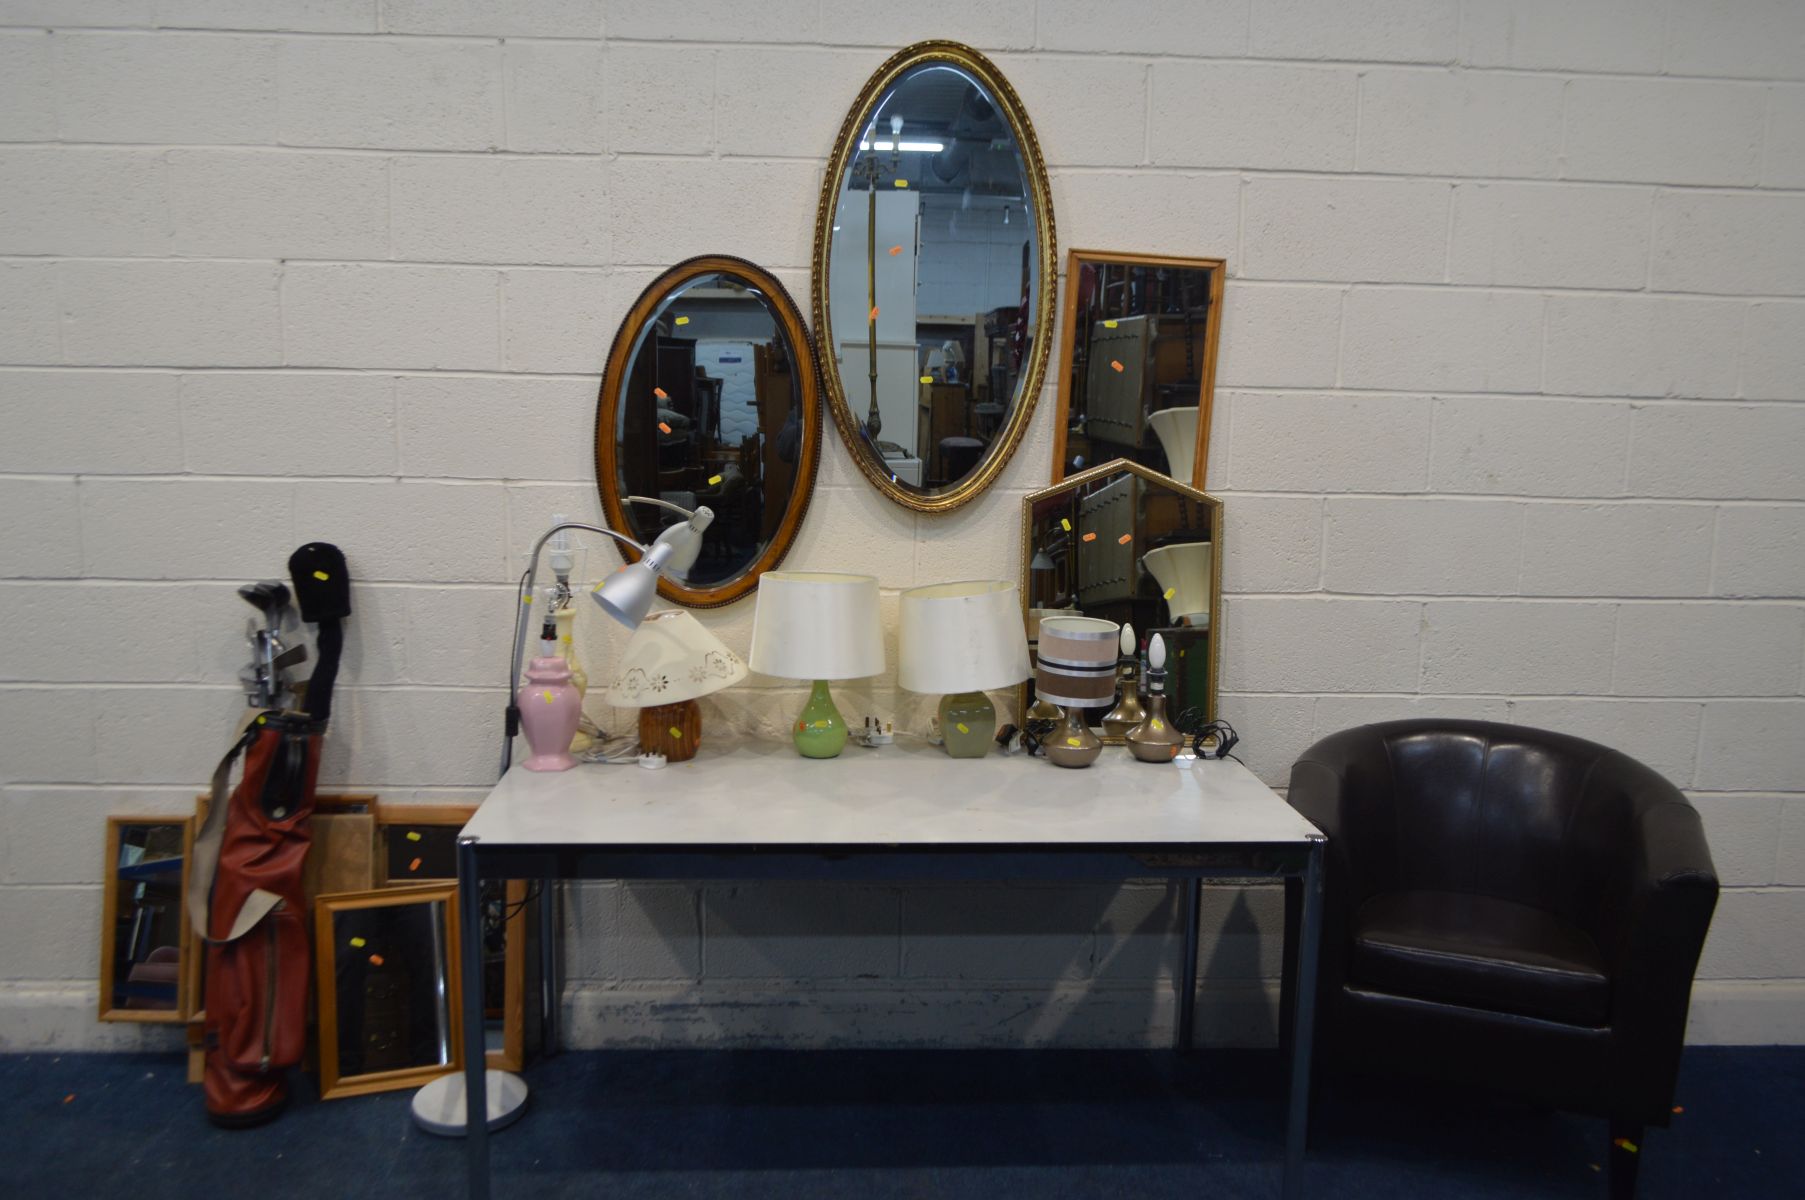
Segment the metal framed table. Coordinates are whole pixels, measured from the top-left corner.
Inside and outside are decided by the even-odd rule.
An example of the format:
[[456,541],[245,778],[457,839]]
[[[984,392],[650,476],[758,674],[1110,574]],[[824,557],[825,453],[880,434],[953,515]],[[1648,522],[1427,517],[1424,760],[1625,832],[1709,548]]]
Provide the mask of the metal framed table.
[[[781,742],[708,747],[693,760],[658,771],[595,764],[560,773],[530,773],[516,766],[497,784],[458,838],[464,1057],[468,1097],[484,1095],[480,884],[483,879],[844,880],[1029,880],[1116,881],[1162,877],[1185,887],[1183,959],[1178,972],[1178,1045],[1191,1045],[1201,882],[1265,876],[1302,888],[1301,918],[1287,951],[1292,1029],[1283,1195],[1298,1197],[1306,1129],[1317,951],[1320,929],[1324,837],[1245,768],[1233,760],[1146,765],[1113,748],[1090,770],[1062,770],[1042,760],[999,756],[954,761],[936,747],[903,741],[876,750],[851,747],[837,760],[809,761]],[[490,1194],[489,1144],[482,1104],[469,1105],[466,1149],[470,1197],[485,1200]],[[556,1020],[556,990],[548,987],[547,1015]]]

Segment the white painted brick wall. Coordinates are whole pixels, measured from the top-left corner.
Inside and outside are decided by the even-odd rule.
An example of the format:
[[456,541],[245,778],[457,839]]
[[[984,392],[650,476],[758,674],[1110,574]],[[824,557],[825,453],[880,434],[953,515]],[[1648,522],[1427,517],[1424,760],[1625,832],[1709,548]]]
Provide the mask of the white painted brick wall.
[[[1223,256],[1230,263],[1210,480],[1226,500],[1223,708],[1253,769],[1277,786],[1313,739],[1357,722],[1442,714],[1556,727],[1622,747],[1683,786],[1701,807],[1727,889],[1697,990],[1701,1037],[1805,1041],[1805,409],[1805,7],[1762,0],[1168,0],[1113,7],[1067,0],[938,0],[897,9],[846,0],[514,0],[0,0],[0,926],[0,1044],[142,1045],[90,1021],[103,815],[185,810],[237,712],[243,579],[276,574],[301,539],[338,541],[361,579],[324,781],[403,803],[477,800],[491,772],[513,571],[553,511],[599,519],[589,460],[593,391],[618,320],[656,271],[690,254],[726,251],[762,262],[806,304],[813,211],[828,143],[859,84],[882,58],[915,36],[957,36],[994,55],[1028,101],[1052,174],[1062,252],[1072,246]],[[1164,1036],[1178,917],[1165,888],[657,886],[576,889],[567,932],[574,1036],[588,1042],[1123,1042]],[[1015,565],[1020,497],[1047,478],[1052,385],[994,492],[946,518],[918,517],[877,499],[829,432],[816,496],[789,565],[877,573],[893,621],[897,589]],[[1269,1038],[1280,910],[1269,888],[1211,893],[1203,933],[1206,1037]],[[758,680],[713,699],[711,721],[772,736],[801,696],[791,681]],[[847,703],[919,722],[929,706],[882,677],[845,690]],[[593,676],[604,677],[622,637],[585,613],[577,629]],[[700,616],[744,649],[751,602]],[[599,577],[613,552],[585,546],[580,572]]]

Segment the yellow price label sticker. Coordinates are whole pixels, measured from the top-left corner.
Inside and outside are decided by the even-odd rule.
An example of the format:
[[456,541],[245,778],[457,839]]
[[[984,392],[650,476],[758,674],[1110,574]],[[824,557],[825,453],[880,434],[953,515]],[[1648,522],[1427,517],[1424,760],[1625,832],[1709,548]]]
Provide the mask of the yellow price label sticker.
[[1106,329],[1113,329],[1117,328],[1119,323],[1117,320],[1112,319],[1110,320],[1106,320],[1102,323]]
[[532,596],[528,594],[522,597],[522,605],[530,605],[532,602]]
[[1061,525],[1064,531],[1070,532],[1072,528],[1070,520],[1066,518],[1061,518]]
[[1068,737],[1066,740],[1066,744],[1071,747],[1080,747],[1082,744],[1081,739],[1077,737]]
[[683,735],[681,729],[675,726],[671,726],[668,730],[669,735],[676,740],[681,740]]
[[919,378],[919,382],[922,384],[932,384],[934,381],[932,375],[924,375]]
[[813,722],[814,727],[819,728],[829,728],[831,725],[831,721],[827,719],[819,719]]
[[967,734],[971,731],[966,724],[962,722],[956,723],[956,729],[962,734]]
[[1163,723],[1158,719],[1153,719],[1150,723],[1152,730],[1156,732],[1163,731],[1164,727]]
[[554,703],[554,694],[549,690],[544,690],[542,694],[544,702],[548,705]]
[[709,478],[708,483],[711,487],[719,484],[722,482],[723,476],[716,474]]
[[899,178],[894,181],[894,187],[901,189],[906,189],[910,186],[908,180]]
[[256,724],[263,725],[267,723],[267,717],[261,715],[256,719]]
[[315,580],[323,581],[330,581],[330,576],[325,570],[316,570],[312,573]]
[[406,839],[411,842],[420,842],[423,836],[417,831],[409,831],[406,835]]
[[363,937],[353,937],[348,940],[351,947],[358,948],[363,948],[367,943]]
[[675,325],[680,326],[686,325],[691,322],[689,316],[678,316],[675,320]]
[[1163,599],[1170,601],[1176,594],[1176,587],[1169,587],[1163,594]]

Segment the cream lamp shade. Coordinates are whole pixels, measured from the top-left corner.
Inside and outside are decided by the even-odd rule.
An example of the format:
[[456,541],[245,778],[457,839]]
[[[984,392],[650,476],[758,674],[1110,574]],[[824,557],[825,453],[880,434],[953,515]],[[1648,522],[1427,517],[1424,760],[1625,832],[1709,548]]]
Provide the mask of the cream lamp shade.
[[1174,621],[1187,620],[1194,626],[1207,627],[1210,622],[1211,581],[1213,548],[1207,541],[1163,546],[1149,551],[1142,557],[1142,563],[1157,581],[1163,593],[1167,594],[1169,611]]
[[623,652],[615,678],[606,692],[607,703],[621,707],[651,707],[693,700],[730,686],[748,676],[747,666],[686,610],[671,610],[651,614],[636,628]]
[[751,670],[776,677],[803,680],[833,680],[861,678],[882,674],[886,665],[878,602],[878,583],[874,576],[803,572],[766,572],[759,579],[750,654]]
[[1180,482],[1189,484],[1194,476],[1194,460],[1200,406],[1186,406],[1160,410],[1151,414],[1148,419],[1166,455],[1170,475]]
[[904,690],[930,694],[959,693],[1005,687],[1025,680],[1031,672],[1019,591],[1014,583],[990,580],[947,583],[914,588],[900,594],[898,683]]

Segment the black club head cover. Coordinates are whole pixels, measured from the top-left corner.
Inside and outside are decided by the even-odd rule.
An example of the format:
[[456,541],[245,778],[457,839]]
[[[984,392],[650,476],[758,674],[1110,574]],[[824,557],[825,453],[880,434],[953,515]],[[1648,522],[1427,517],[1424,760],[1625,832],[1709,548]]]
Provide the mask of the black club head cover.
[[303,621],[315,623],[348,617],[351,613],[349,578],[345,557],[338,547],[329,543],[312,542],[302,546],[291,555],[288,563],[295,595]]

